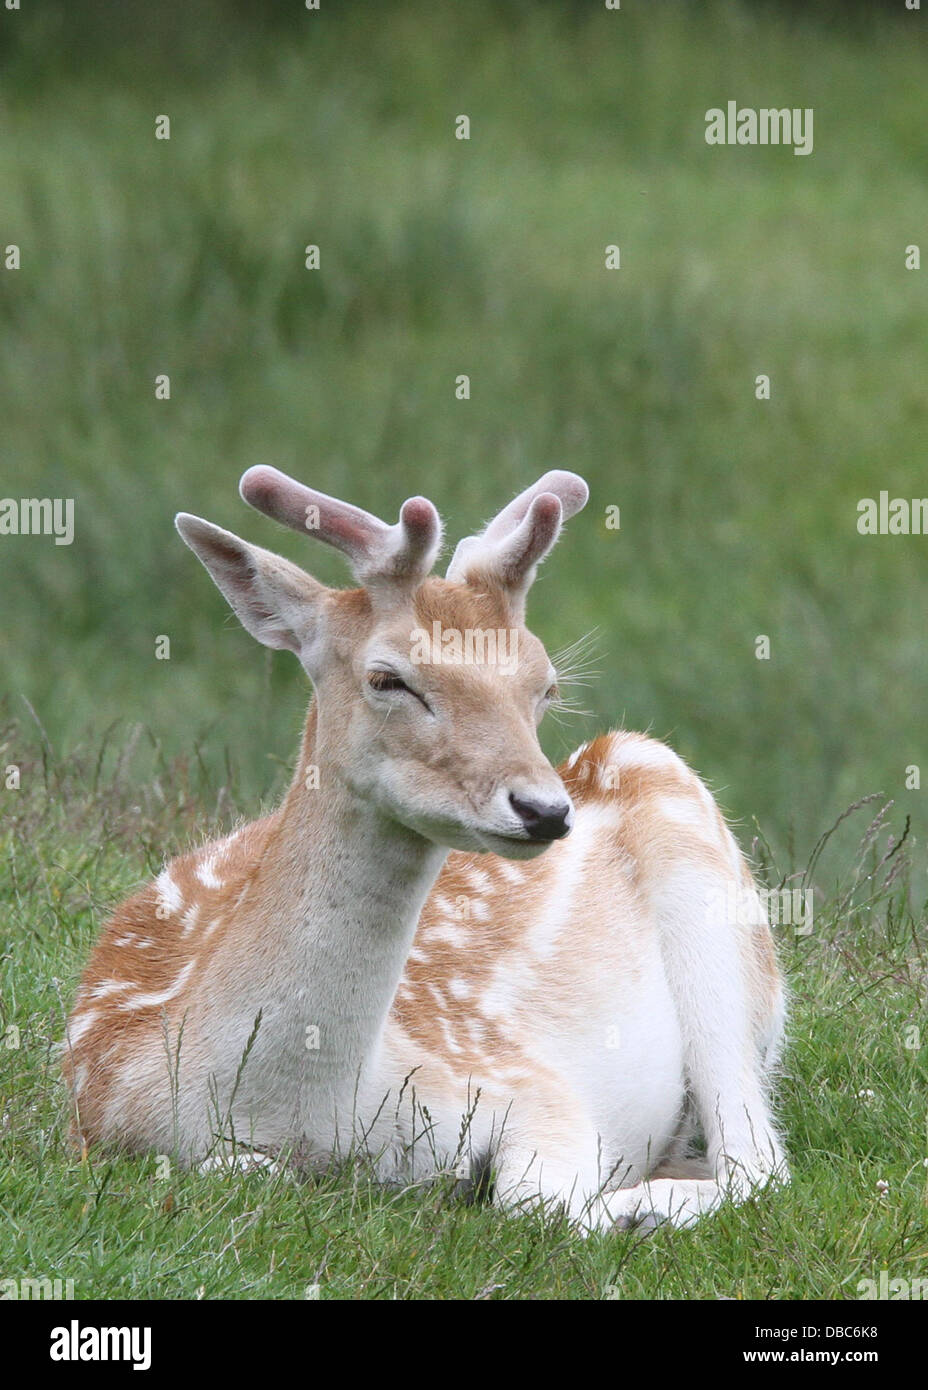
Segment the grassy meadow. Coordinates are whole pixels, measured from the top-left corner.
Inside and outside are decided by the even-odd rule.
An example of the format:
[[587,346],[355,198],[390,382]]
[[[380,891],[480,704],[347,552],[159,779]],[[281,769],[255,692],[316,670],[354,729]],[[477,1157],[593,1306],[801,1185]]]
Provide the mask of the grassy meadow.
[[[0,1278],[23,1275],[74,1281],[75,1298],[558,1299],[855,1299],[861,1279],[925,1277],[928,1254],[928,1184],[925,1100],[928,1084],[924,1012],[926,956],[923,920],[908,908],[902,849],[893,855],[877,802],[853,812],[863,847],[840,895],[819,911],[810,936],[781,932],[781,953],[793,994],[790,1049],[782,1082],[781,1116],[790,1151],[793,1185],[707,1219],[692,1231],[620,1232],[581,1239],[556,1212],[512,1217],[456,1197],[453,1179],[399,1193],[375,1187],[362,1171],[341,1172],[306,1184],[290,1174],[204,1175],[164,1167],[163,1160],[80,1156],[69,1148],[55,1045],[62,1035],[62,1005],[108,905],[159,865],[161,857],[221,823],[207,811],[225,785],[209,786],[195,758],[168,765],[149,784],[127,779],[124,768],[102,769],[97,748],[36,770],[34,790],[20,796],[3,832],[10,873],[0,888],[4,929],[0,1037]],[[240,807],[226,795],[227,813]]]
[[[47,5],[0,13],[0,248],[20,247],[20,269],[0,269],[0,496],[74,498],[75,539],[0,535],[0,769],[20,767],[20,787],[0,790],[0,1271],[74,1278],[79,1297],[378,1297],[853,1297],[858,1279],[928,1273],[925,791],[905,784],[913,765],[928,779],[925,537],[858,535],[860,498],[926,496],[926,272],[905,269],[905,247],[927,241],[924,17],[881,9],[833,19],[765,5],[436,4],[269,6],[261,25],[240,5],[132,4],[121,7]],[[555,1216],[511,1221],[435,1190],[390,1195],[347,1173],[310,1187],[288,1177],[157,1176],[154,1161],[82,1160],[68,1150],[54,1049],[81,964],[110,907],[173,852],[267,803],[286,782],[309,689],[291,656],[262,651],[239,627],[172,527],[176,510],[191,510],[288,556],[331,584],[348,582],[340,558],[250,512],[236,496],[239,474],[264,461],[393,520],[405,496],[427,493],[445,516],[451,543],[549,467],[571,467],[589,479],[591,498],[540,575],[528,619],[553,652],[592,632],[594,679],[577,693],[587,711],[545,731],[553,758],[610,724],[651,729],[704,773],[769,882],[815,886],[814,932],[780,938],[795,1005],[782,1102],[795,1185],[684,1232],[576,1239]],[[727,103],[814,108],[814,152],[706,145],[705,111]],[[458,115],[470,115],[470,140],[453,138]],[[620,246],[621,270],[605,269],[608,245]],[[760,373],[771,377],[771,399],[754,398]],[[320,269],[305,269],[306,245],[320,247]],[[171,139],[155,139],[157,116],[170,116]],[[158,374],[170,376],[170,400],[155,399]]]

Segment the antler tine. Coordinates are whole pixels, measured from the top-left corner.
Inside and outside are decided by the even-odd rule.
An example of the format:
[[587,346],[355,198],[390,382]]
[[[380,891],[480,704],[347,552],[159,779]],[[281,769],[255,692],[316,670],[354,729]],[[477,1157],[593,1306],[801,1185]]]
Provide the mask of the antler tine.
[[541,495],[546,493],[555,495],[561,502],[564,521],[584,508],[589,496],[589,489],[585,481],[577,474],[563,470],[551,470],[510,502],[488,525],[482,534],[487,541],[495,541],[507,535],[523,521],[532,503]]
[[469,571],[480,569],[489,574],[496,573],[501,582],[510,586],[530,581],[529,573],[556,541],[562,521],[582,510],[589,496],[588,486],[579,475],[563,470],[551,470],[515,498],[477,535],[464,538],[457,546],[447,571],[447,579],[454,581],[464,581]]
[[424,497],[413,497],[404,502],[397,525],[390,526],[372,514],[300,483],[272,467],[261,465],[248,469],[240,481],[240,493],[244,500],[259,511],[303,533],[313,535],[338,549],[347,556],[357,580],[368,586],[380,579],[413,579],[425,577],[431,570],[441,542],[441,521],[433,504]]
[[554,545],[560,532],[563,515],[562,503],[556,495],[549,492],[537,494],[532,500],[521,522],[501,539],[497,550],[496,568],[506,586],[518,586],[525,581],[529,573]]

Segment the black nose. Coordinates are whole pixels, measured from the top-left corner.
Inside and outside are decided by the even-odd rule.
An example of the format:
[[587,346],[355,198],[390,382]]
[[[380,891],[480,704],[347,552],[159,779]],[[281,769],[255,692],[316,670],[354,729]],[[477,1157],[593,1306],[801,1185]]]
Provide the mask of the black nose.
[[510,792],[509,801],[521,820],[531,839],[538,841],[551,841],[564,837],[570,829],[569,819],[572,807],[568,801],[544,802],[527,798],[521,798]]

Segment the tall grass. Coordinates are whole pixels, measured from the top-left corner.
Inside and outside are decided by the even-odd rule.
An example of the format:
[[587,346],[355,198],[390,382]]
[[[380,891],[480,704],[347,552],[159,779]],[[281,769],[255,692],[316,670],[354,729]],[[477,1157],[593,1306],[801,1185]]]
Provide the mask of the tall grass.
[[[603,679],[591,691],[593,718],[547,736],[556,755],[596,728],[621,721],[666,735],[712,780],[735,816],[758,818],[779,847],[810,842],[826,820],[864,792],[885,788],[924,827],[920,792],[905,790],[905,768],[924,759],[924,538],[859,537],[855,509],[860,496],[923,494],[925,274],[904,271],[902,250],[925,229],[922,35],[883,18],[846,31],[768,7],[479,5],[397,5],[372,20],[365,8],[276,9],[264,29],[242,9],[128,6],[120,19],[78,22],[63,8],[21,15],[3,86],[0,242],[22,246],[22,270],[0,274],[1,494],[75,497],[78,535],[70,549],[31,536],[0,539],[2,689],[31,701],[57,753],[117,718],[145,722],[172,756],[198,742],[215,768],[231,748],[253,795],[292,751],[306,688],[288,656],[264,658],[235,627],[170,526],[173,512],[189,508],[287,553],[333,583],[346,578],[337,561],[243,510],[234,488],[244,467],[264,460],[391,517],[410,492],[432,494],[457,535],[548,466],[572,466],[590,479],[594,496],[544,571],[529,617],[553,648],[597,627]],[[815,152],[707,147],[704,111],[726,100],[814,107]],[[756,373],[772,375],[772,400],[754,400]],[[155,401],[154,376],[170,373],[171,401]],[[457,114],[471,114],[471,141],[452,138]],[[322,270],[303,268],[307,243],[322,247]],[[154,140],[158,113],[172,116],[172,140]],[[603,269],[608,243],[621,245],[622,270]],[[172,637],[171,661],[154,660],[156,635]],[[470,374],[472,400],[455,400],[454,380]],[[621,531],[606,529],[606,505],[621,506]],[[771,637],[771,660],[755,660],[757,635]]]

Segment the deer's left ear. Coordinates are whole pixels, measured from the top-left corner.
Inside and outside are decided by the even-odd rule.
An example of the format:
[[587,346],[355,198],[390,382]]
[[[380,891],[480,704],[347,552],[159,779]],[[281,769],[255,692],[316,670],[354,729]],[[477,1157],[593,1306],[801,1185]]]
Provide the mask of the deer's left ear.
[[555,470],[545,475],[506,506],[479,535],[465,538],[458,545],[447,572],[447,579],[472,584],[495,583],[508,592],[515,616],[522,620],[526,595],[534,579],[538,563],[551,551],[560,533],[562,521],[583,509],[590,491],[582,478],[566,471]]
[[257,640],[268,647],[294,651],[305,663],[320,639],[327,589],[303,571],[284,558],[247,543],[232,533],[190,514],[179,513],[174,521],[180,536],[201,561],[243,625]]

